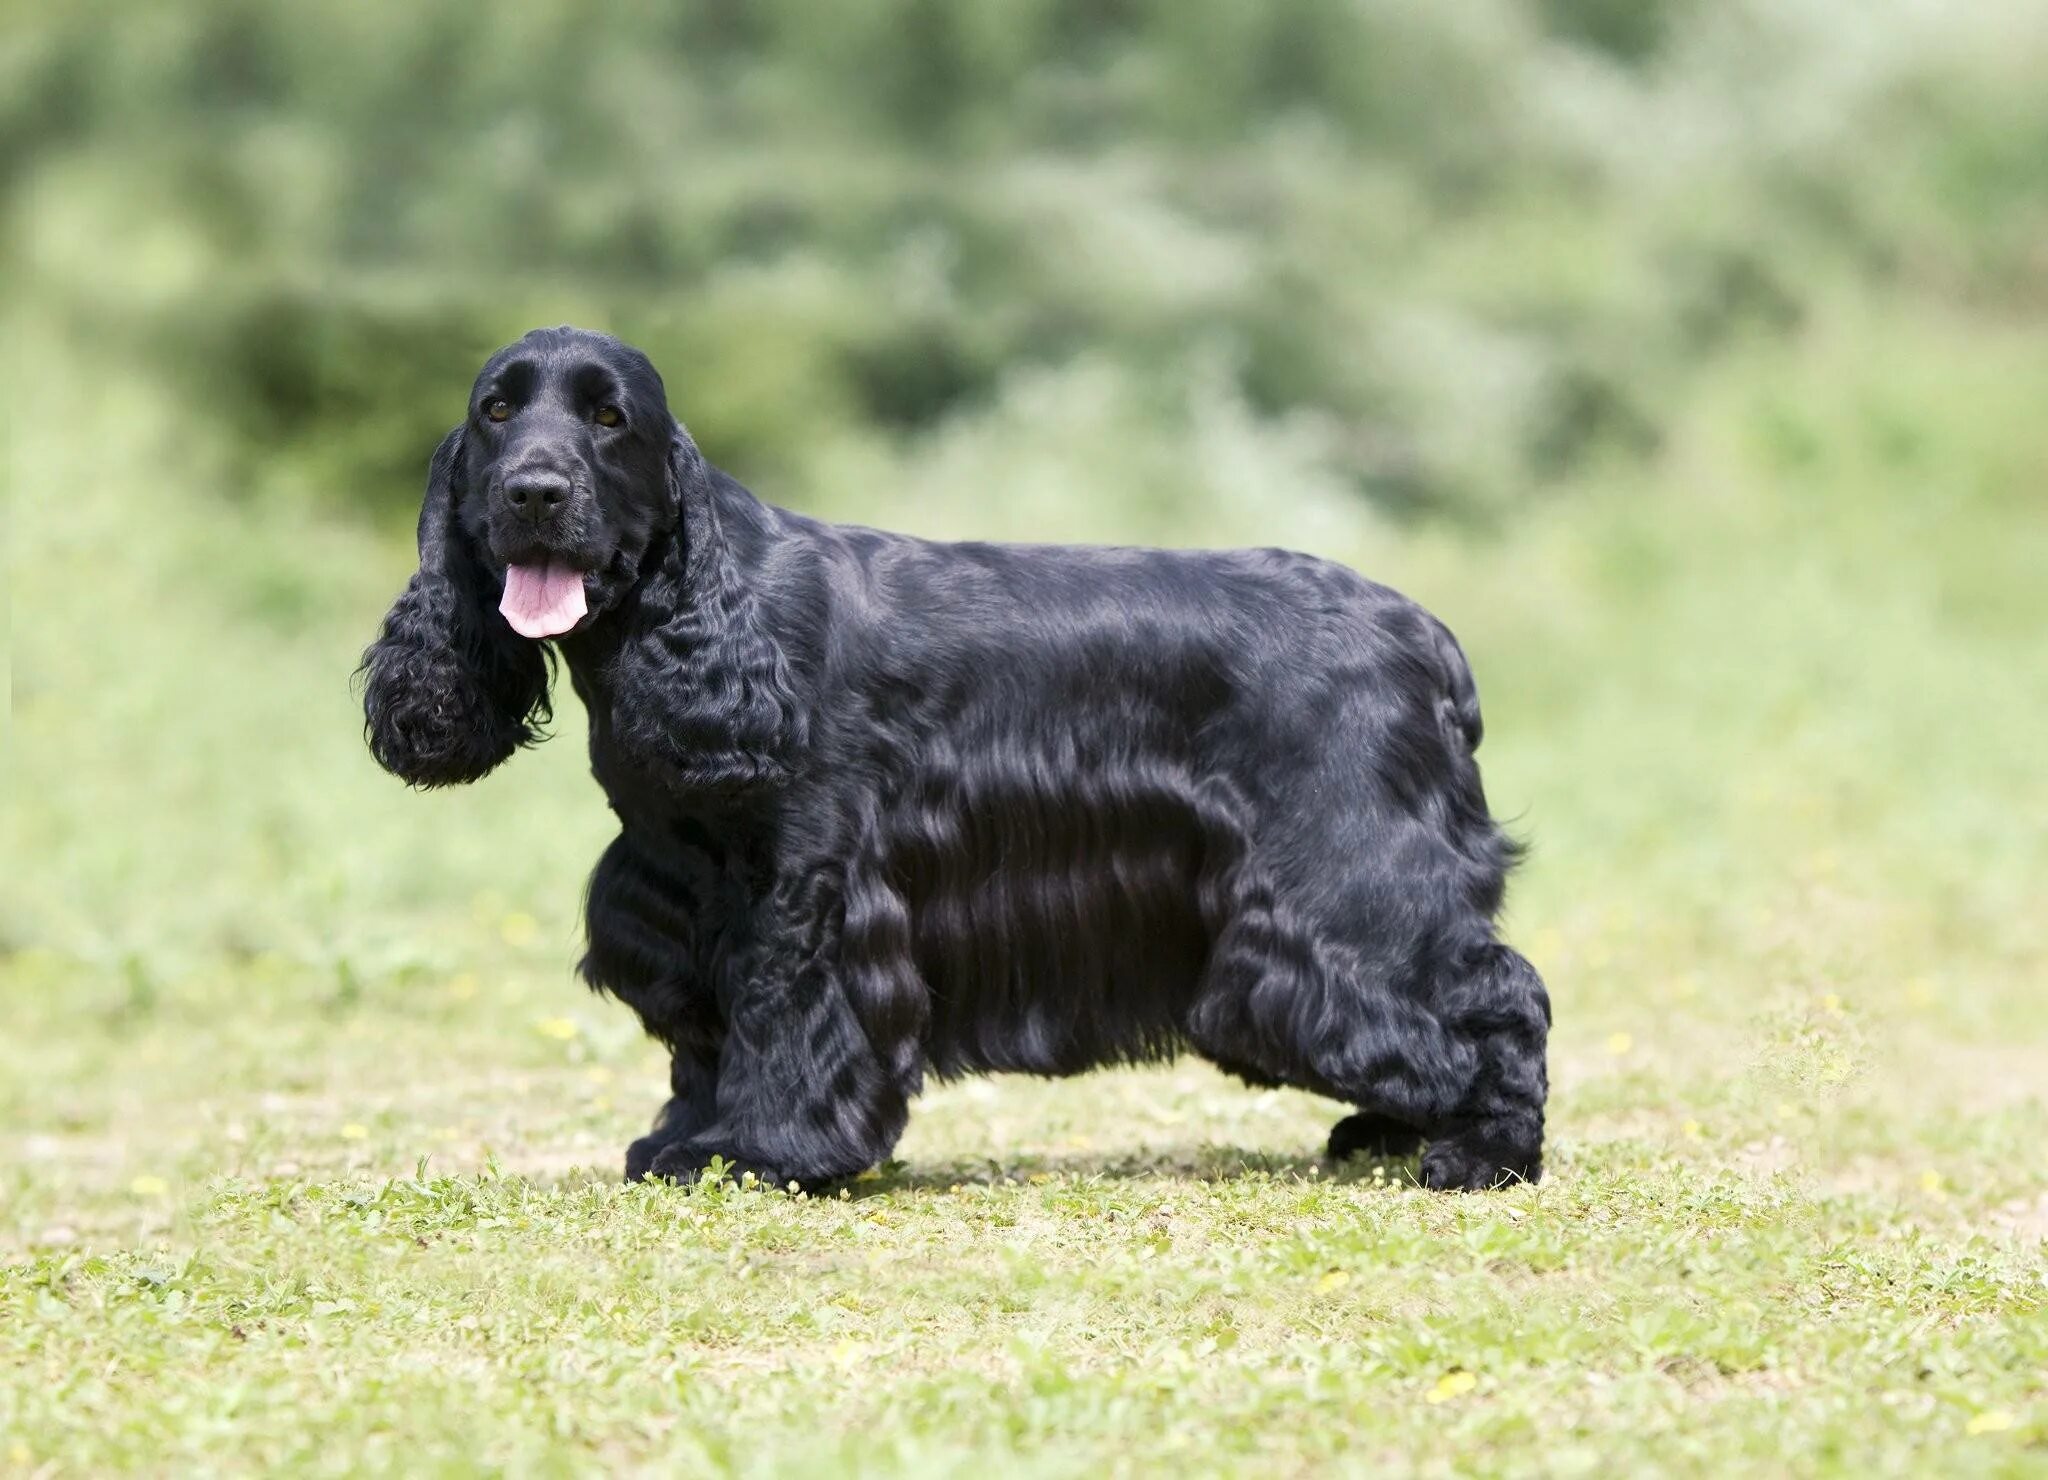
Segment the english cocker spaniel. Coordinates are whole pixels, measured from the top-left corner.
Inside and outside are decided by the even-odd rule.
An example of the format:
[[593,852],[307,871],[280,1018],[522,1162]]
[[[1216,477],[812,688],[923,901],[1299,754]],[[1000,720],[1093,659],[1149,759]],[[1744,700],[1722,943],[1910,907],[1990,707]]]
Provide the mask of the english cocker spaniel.
[[589,883],[584,978],[627,1003],[672,1054],[671,1099],[626,1158],[626,1176],[693,1179],[715,1156],[772,1184],[827,1185],[887,1158],[925,1077],[1000,1070],[1052,1076],[1193,1051],[1256,1086],[1300,1086],[1355,1108],[1331,1133],[1330,1155],[1421,1153],[1421,1180],[1435,1189],[1474,1189],[1541,1175],[1549,1001],[1537,972],[1494,931],[1514,848],[1489,816],[1474,756],[1482,725],[1472,674],[1450,631],[1410,600],[1332,563],[1295,553],[938,543],[812,519],[766,505],[708,462],[668,408],[662,380],[645,356],[609,336],[565,328],[532,332],[483,366],[462,421],[435,451],[418,533],[420,566],[364,657],[366,738],[383,767],[421,788],[477,780],[537,737],[548,714],[552,642],[588,712],[592,766],[621,824]]

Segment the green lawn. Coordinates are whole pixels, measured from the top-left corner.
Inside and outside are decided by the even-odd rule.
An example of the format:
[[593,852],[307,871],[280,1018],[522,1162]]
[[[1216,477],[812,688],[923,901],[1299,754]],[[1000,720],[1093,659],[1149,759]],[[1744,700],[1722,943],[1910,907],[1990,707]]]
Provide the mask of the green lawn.
[[1548,974],[1556,1006],[1550,1175],[1542,1185],[1456,1198],[1416,1190],[1412,1163],[1320,1165],[1334,1105],[1241,1088],[1195,1064],[1054,1084],[1001,1079],[934,1087],[892,1165],[838,1197],[619,1186],[621,1152],[661,1100],[662,1067],[625,1012],[572,982],[580,885],[609,831],[566,694],[557,741],[463,794],[411,796],[362,753],[347,673],[405,569],[405,551],[287,487],[250,492],[161,393],[24,316],[8,339],[39,374],[12,396],[12,690],[0,962],[0,1465],[24,1474],[147,1471],[1002,1473],[1409,1471],[1952,1474],[2048,1472],[2048,910],[2048,596],[2048,370],[2036,335],[1903,310],[1877,320],[1843,305],[1791,342],[1717,367],[1648,478],[1587,479],[1492,535],[1397,528],[1342,508],[1210,499],[1195,529],[1083,487],[1055,503],[930,505],[941,475],[1061,487],[1060,446],[1025,454],[1005,428],[964,425],[935,461],[809,497],[824,512],[987,534],[1309,542],[1425,599],[1467,639],[1487,702],[1489,790],[1536,847],[1513,897],[1509,931]]

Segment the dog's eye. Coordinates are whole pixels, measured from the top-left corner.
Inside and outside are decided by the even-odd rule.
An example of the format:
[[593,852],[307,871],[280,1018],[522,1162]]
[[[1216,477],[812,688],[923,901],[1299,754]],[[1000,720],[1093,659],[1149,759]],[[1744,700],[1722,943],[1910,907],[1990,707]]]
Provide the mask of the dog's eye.
[[604,405],[597,408],[593,415],[597,424],[609,428],[615,428],[623,424],[623,416],[619,408],[609,405]]
[[511,413],[511,407],[508,401],[501,398],[494,398],[484,402],[483,411],[486,418],[495,423],[501,423],[507,420]]

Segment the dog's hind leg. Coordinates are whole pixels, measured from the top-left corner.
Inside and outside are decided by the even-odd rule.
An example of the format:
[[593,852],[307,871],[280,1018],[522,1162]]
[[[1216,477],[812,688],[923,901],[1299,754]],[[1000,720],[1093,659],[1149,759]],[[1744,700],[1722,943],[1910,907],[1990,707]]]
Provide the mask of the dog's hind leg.
[[[1376,1111],[1362,1110],[1339,1122],[1330,1135],[1325,1153],[1330,1161],[1341,1162],[1353,1156],[1396,1158],[1412,1155],[1422,1146],[1422,1133],[1408,1122]],[[1302,1087],[1319,1088],[1319,1082],[1311,1083],[1302,1078],[1288,1079],[1230,1058],[1219,1052],[1205,1049],[1205,1056],[1218,1067],[1254,1088]]]
[[1399,1158],[1414,1154],[1422,1144],[1422,1133],[1412,1125],[1389,1116],[1363,1110],[1342,1120],[1331,1130],[1325,1155],[1333,1162],[1359,1155],[1388,1158]]
[[1466,1098],[1481,1066],[1477,1050],[1441,1023],[1422,994],[1399,991],[1387,985],[1398,963],[1392,959],[1364,959],[1356,949],[1311,928],[1256,884],[1238,897],[1239,910],[1217,937],[1200,990],[1185,1019],[1184,1030],[1191,1045],[1211,1061],[1254,1084],[1286,1084],[1350,1103],[1359,1111],[1339,1124],[1330,1137],[1329,1154],[1335,1160],[1355,1154],[1408,1155],[1416,1149],[1424,1129],[1446,1121]]
[[1450,979],[1439,984],[1435,1005],[1444,1027],[1476,1052],[1478,1068],[1464,1098],[1449,1114],[1425,1127],[1430,1143],[1422,1158],[1421,1173],[1425,1185],[1442,1190],[1474,1190],[1516,1180],[1536,1181],[1541,1177],[1547,1083],[1546,1042],[1551,1016],[1547,990],[1531,963],[1507,946],[1489,938],[1456,954],[1448,964]]
[[1331,1133],[1329,1155],[1407,1155],[1427,1140],[1421,1166],[1423,1184],[1441,1190],[1472,1190],[1541,1176],[1549,1003],[1542,982],[1528,962],[1480,927],[1464,933],[1463,943],[1371,960],[1308,932],[1265,899],[1256,901],[1219,939],[1205,984],[1187,1018],[1186,1035],[1199,1052],[1246,1078],[1295,1085],[1359,1107]]

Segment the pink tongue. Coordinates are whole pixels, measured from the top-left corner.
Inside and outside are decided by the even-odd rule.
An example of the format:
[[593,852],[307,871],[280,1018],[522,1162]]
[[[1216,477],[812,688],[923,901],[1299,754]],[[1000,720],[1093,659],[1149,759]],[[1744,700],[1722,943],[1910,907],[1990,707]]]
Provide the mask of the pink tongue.
[[570,631],[586,613],[587,606],[582,574],[562,561],[551,559],[544,564],[515,565],[508,567],[500,610],[514,630],[531,640],[553,637]]

